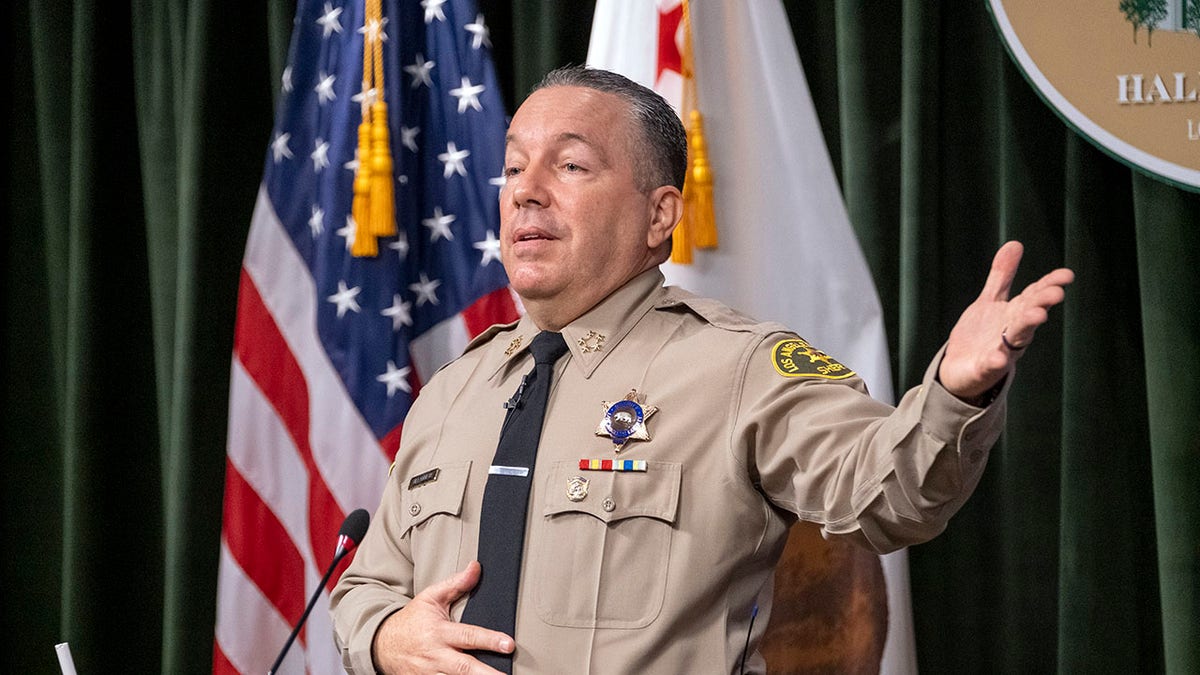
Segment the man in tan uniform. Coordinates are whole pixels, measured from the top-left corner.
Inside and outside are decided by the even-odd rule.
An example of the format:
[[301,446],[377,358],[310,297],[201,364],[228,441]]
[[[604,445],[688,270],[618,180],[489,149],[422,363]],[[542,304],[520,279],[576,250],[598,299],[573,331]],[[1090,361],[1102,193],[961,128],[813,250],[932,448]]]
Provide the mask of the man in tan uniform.
[[[687,143],[675,112],[655,94],[614,74],[576,68],[553,72],[516,112],[509,129],[501,203],[502,260],[528,314],[516,324],[491,328],[427,384],[406,420],[402,444],[373,524],[333,595],[333,624],[349,672],[495,673],[468,651],[512,653],[514,673],[718,673],[765,671],[755,648],[768,621],[750,619],[796,518],[818,523],[826,535],[844,537],[880,553],[935,537],[974,489],[1004,421],[1004,397],[1016,359],[1074,276],[1066,269],[1053,271],[1010,300],[1008,291],[1021,255],[1020,244],[1008,243],[997,254],[983,293],[964,313],[918,387],[907,393],[895,409],[871,399],[852,371],[780,325],[755,322],[714,301],[661,285],[672,231],[680,216]],[[457,621],[481,573],[477,560],[482,499],[508,400],[533,362],[528,345],[540,331],[561,332],[570,350],[556,364],[532,476],[514,636]]]

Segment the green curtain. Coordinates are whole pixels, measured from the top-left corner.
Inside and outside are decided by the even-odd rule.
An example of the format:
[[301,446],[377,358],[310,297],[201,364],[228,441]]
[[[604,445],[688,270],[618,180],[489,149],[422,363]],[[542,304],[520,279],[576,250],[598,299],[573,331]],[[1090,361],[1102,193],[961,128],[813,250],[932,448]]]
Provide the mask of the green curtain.
[[[924,672],[1200,672],[1200,322],[1200,195],[1171,188],[1118,164],[1067,128],[1036,95],[1006,54],[982,2],[786,0],[789,16],[848,207],[883,299],[897,387],[913,386],[956,317],[981,286],[993,249],[1010,237],[1027,243],[1019,284],[1063,263],[1077,270],[1078,280],[1019,365],[1007,431],[975,496],[938,539],[910,550],[919,660]],[[272,122],[273,102],[289,39],[294,1],[244,7],[212,2],[33,0],[8,6],[9,82],[7,226],[3,228],[4,394],[3,415],[3,672],[55,672],[52,644],[69,639],[82,672],[208,672],[211,658],[229,364],[238,268]],[[546,0],[484,0],[502,84],[512,104],[550,67],[584,60],[593,3]]]

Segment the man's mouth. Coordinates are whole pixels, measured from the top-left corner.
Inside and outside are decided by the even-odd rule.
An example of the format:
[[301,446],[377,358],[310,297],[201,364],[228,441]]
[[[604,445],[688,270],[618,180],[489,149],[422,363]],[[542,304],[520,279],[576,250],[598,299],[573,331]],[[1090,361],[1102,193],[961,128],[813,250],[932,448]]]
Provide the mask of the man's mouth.
[[516,243],[541,240],[552,240],[555,238],[539,228],[524,228],[515,232],[513,240]]

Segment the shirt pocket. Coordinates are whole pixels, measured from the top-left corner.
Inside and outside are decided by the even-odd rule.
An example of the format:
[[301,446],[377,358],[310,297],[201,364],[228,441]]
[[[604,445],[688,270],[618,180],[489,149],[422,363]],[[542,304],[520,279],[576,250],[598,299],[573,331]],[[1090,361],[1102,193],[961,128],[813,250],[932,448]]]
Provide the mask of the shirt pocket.
[[[414,586],[418,591],[458,571],[463,532],[462,509],[472,462],[465,461],[425,468],[406,478],[401,496],[400,526],[403,538],[408,540],[414,567]],[[435,470],[436,479],[428,479]],[[412,487],[414,478],[420,483]]]
[[581,471],[575,462],[555,461],[546,483],[541,518],[532,546],[534,559],[525,583],[533,584],[538,614],[548,624],[565,627],[630,629],[646,627],[656,619],[663,607],[672,537],[676,521],[681,481],[681,464],[648,460],[646,472]]

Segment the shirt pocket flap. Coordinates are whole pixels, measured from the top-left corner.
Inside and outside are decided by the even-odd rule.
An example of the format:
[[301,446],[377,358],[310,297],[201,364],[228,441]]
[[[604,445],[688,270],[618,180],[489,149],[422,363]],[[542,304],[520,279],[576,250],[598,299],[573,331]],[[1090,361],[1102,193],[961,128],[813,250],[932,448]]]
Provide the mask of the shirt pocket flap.
[[681,463],[647,460],[647,471],[590,471],[580,470],[577,463],[559,461],[554,463],[547,482],[544,515],[548,517],[569,513],[586,513],[606,523],[613,523],[632,517],[651,517],[673,525],[676,521],[681,483]]
[[405,479],[401,497],[400,527],[405,535],[414,527],[419,525],[435,515],[444,514],[456,517],[460,515],[471,466],[471,460],[424,469]]

